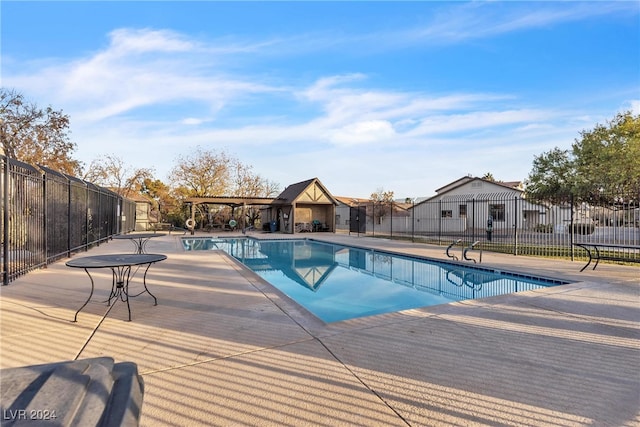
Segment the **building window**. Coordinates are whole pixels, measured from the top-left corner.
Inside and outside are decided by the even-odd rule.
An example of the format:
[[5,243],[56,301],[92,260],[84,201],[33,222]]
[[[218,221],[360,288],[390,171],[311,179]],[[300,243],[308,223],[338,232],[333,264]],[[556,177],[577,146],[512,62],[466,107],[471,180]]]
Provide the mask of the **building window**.
[[452,218],[452,211],[450,210],[442,210],[441,213],[441,217],[444,218]]
[[494,221],[505,221],[505,205],[503,204],[490,204],[489,207],[489,215],[491,215]]
[[467,216],[467,205],[459,205],[459,217],[461,217],[462,218]]

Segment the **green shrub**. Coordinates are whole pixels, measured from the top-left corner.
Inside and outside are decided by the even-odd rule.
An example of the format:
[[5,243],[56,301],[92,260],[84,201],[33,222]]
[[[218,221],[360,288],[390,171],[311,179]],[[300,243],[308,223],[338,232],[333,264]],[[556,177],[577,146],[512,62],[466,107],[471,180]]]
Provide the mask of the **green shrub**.
[[538,224],[534,227],[534,231],[541,233],[552,233],[553,231],[553,224]]
[[595,229],[595,224],[591,223],[592,224],[577,223],[572,225],[573,233],[574,234],[580,234],[584,235],[593,233]]

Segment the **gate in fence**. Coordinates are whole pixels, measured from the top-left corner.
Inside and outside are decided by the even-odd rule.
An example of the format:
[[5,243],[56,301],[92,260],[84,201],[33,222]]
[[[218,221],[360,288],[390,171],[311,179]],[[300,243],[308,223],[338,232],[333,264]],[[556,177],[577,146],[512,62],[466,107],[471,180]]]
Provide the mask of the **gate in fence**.
[[349,224],[349,233],[355,233],[362,234],[366,233],[366,207],[362,206],[356,207],[350,207]]

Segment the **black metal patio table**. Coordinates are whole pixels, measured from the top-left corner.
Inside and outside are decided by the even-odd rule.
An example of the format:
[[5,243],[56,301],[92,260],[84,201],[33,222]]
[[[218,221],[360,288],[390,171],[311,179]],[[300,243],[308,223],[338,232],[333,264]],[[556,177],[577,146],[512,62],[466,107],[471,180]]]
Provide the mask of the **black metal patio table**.
[[[100,255],[83,257],[71,260],[66,263],[68,267],[84,269],[91,281],[91,291],[89,296],[85,303],[77,310],[73,319],[76,323],[78,314],[90,301],[94,291],[94,280],[89,271],[91,269],[96,269],[109,268],[112,272],[112,286],[110,294],[106,302],[111,306],[111,301],[119,299],[127,303],[128,315],[128,320],[131,321],[131,312],[129,302],[129,297],[136,297],[145,292],[154,297],[154,306],[157,305],[157,299],[148,289],[146,283],[146,275],[151,265],[157,262],[165,260],[168,256],[160,254],[110,254],[106,255]],[[143,282],[144,290],[134,295],[129,295],[129,283],[133,276],[131,272],[132,267],[146,265],[142,282]]]
[[145,248],[147,243],[151,238],[164,236],[166,234],[158,233],[137,233],[135,234],[129,234],[119,235],[113,236],[113,239],[122,240],[129,240],[133,243],[135,247],[135,254],[146,254]]

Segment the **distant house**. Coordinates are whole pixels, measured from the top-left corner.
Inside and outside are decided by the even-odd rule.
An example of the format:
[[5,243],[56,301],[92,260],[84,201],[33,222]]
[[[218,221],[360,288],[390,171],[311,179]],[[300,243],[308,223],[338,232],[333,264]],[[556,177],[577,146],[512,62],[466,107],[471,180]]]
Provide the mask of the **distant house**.
[[[365,207],[372,202],[368,199],[337,196],[335,198],[337,202],[336,209],[335,224],[336,230],[349,231],[351,222],[352,222],[351,215],[352,208]],[[366,229],[366,215],[360,220],[365,221],[361,224],[363,231]]]
[[[336,197],[338,204],[336,208],[336,229],[346,231],[358,231],[358,227],[361,233],[366,231],[375,233],[377,231],[389,233],[391,229],[395,230],[408,228],[410,223],[411,213],[408,209],[413,205],[399,202],[394,202],[393,207],[387,206],[383,208],[376,204],[375,210],[373,202],[369,199],[342,197]],[[361,209],[361,215],[353,214],[358,208]],[[354,224],[355,220],[359,224]]]
[[[465,176],[436,190],[436,195],[422,200],[416,203],[403,203],[395,202],[392,213],[388,208],[382,216],[373,217],[373,208],[371,200],[343,197],[336,197],[338,204],[336,208],[336,230],[354,231],[359,228],[359,232],[376,233],[416,233],[461,233],[471,229],[482,230],[486,229],[490,217],[496,231],[510,229],[517,225],[518,229],[533,229],[540,224],[546,224],[554,214],[553,210],[542,205],[528,202],[523,198],[524,192],[522,182],[498,182],[470,176]],[[359,223],[355,229],[353,222],[356,218]],[[358,208],[361,214],[357,216]]]
[[318,231],[335,231],[336,205],[339,204],[317,177],[290,185],[266,208],[266,217],[271,221],[276,221],[276,230],[287,233]]
[[436,190],[436,195],[415,205],[412,210],[415,221],[413,227],[416,232],[432,232],[438,230],[444,232],[460,232],[469,229],[485,229],[490,218],[494,227],[503,229],[517,226],[519,228],[534,228],[537,224],[545,223],[546,207],[523,200],[524,191],[520,182],[497,182],[475,177],[468,176],[459,179]]
[[140,194],[133,192],[127,192],[126,198],[134,201],[136,208],[135,227],[135,231],[146,231],[152,229],[154,225],[158,223],[157,210],[153,210],[153,200]]

